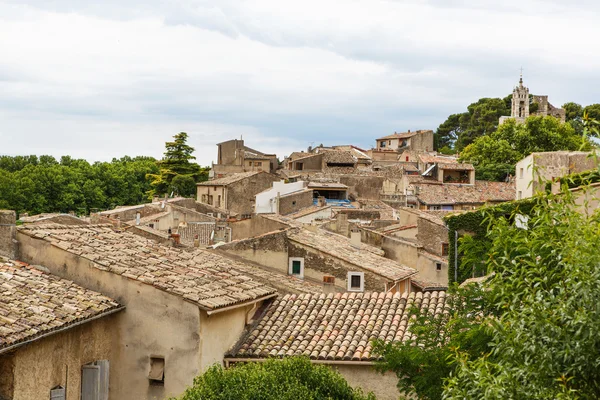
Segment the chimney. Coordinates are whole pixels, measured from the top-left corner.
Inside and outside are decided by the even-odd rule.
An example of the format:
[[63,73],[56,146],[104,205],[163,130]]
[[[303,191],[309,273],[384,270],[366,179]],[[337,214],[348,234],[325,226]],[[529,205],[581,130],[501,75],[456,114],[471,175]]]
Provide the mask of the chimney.
[[194,239],[193,246],[196,248],[198,248],[200,244],[199,239],[199,235],[197,234],[195,234]]
[[361,233],[359,229],[354,227],[351,231],[350,236],[350,242],[352,247],[359,249],[361,248]]
[[337,232],[345,236],[348,236],[348,227],[349,229],[348,222],[348,215],[345,213],[339,213],[337,216]]
[[321,207],[326,206],[326,200],[324,196],[319,196],[317,202],[318,206]]
[[408,133],[411,133],[410,129],[408,129]]
[[335,284],[335,277],[331,275],[324,275],[323,278],[323,293],[325,294],[336,293]]
[[138,212],[136,212],[136,226],[139,226],[140,224],[141,214],[138,210]]
[[16,225],[16,212],[12,210],[0,210],[0,256],[6,257],[10,259],[16,259],[17,257]]

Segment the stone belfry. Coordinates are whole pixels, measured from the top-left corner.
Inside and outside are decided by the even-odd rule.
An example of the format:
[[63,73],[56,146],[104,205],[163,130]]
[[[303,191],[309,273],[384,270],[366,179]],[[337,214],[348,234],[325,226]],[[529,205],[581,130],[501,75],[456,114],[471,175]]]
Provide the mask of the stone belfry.
[[512,103],[511,118],[525,118],[529,117],[529,89],[523,85],[522,70],[521,72],[519,86],[515,87],[513,91]]

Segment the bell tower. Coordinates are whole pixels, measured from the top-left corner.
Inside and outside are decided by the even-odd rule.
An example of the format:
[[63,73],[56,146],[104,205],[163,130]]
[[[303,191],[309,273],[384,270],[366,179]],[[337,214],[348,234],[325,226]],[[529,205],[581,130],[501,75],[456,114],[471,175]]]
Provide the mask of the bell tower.
[[521,71],[519,84],[513,91],[511,117],[514,118],[525,118],[529,117],[529,89],[523,85],[522,70]]

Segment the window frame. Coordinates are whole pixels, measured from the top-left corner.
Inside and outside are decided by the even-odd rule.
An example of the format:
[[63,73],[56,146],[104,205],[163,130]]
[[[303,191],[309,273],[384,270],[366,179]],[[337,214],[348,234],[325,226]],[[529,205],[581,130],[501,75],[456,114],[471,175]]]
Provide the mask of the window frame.
[[[364,272],[359,272],[353,271],[347,273],[347,291],[350,292],[364,292]],[[359,288],[356,288],[352,286],[352,277],[360,277],[360,284]]]
[[[304,279],[305,266],[304,257],[289,257],[288,260],[288,275],[299,278],[300,279]],[[293,265],[294,261],[296,261],[300,262],[300,273],[298,274],[294,274],[293,271]]]
[[443,242],[441,244],[441,255],[444,256],[448,256],[449,254],[450,247],[449,243]]

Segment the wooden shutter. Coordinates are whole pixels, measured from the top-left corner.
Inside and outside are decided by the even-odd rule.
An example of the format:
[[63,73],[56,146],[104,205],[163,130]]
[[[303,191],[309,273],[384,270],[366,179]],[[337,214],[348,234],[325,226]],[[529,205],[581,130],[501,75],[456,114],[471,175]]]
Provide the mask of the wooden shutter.
[[95,362],[96,365],[100,367],[99,384],[99,393],[98,400],[108,400],[109,396],[109,360],[100,360]]
[[81,395],[81,400],[100,400],[99,394],[100,390],[100,373],[101,367],[96,365],[84,365],[82,368]]
[[65,400],[66,398],[66,392],[65,388],[59,387],[55,388],[50,391],[50,400]]

